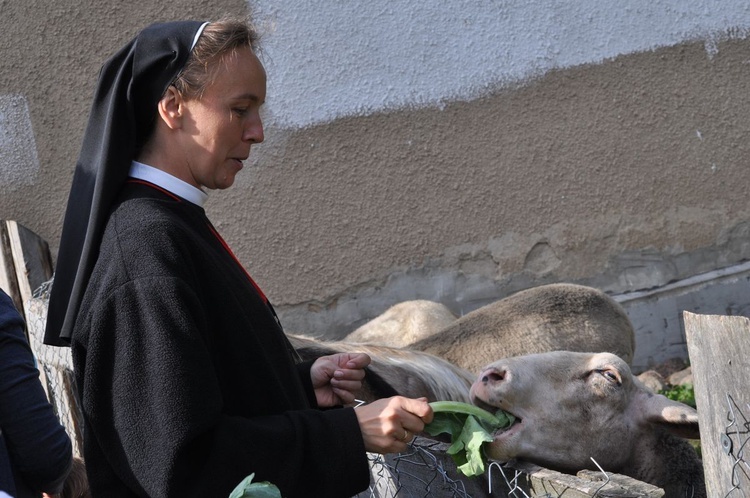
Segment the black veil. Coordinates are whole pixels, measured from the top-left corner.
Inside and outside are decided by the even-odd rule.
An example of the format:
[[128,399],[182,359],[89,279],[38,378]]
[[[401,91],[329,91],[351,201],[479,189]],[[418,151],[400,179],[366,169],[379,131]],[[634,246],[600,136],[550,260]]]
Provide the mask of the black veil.
[[206,23],[195,21],[180,21],[154,24],[146,28],[114,55],[102,66],[67,204],[53,285],[51,291],[44,343],[61,346],[69,345],[77,313],[97,257],[102,234],[113,202],[126,178],[139,143],[149,135],[156,115],[157,103],[185,65],[191,50]]

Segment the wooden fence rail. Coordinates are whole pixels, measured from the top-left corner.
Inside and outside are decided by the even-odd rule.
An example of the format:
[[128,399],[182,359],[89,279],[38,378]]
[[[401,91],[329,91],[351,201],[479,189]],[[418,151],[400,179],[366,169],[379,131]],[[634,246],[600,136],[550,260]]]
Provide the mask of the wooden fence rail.
[[24,306],[32,296],[33,292],[52,278],[53,270],[53,264],[48,245],[41,237],[22,225],[12,220],[4,221],[0,220],[0,287],[12,298],[17,309],[25,316]]
[[750,408],[750,319],[739,316],[702,315],[683,311],[683,318],[688,348],[694,379],[694,387],[701,431],[701,444],[708,497],[719,497],[750,496]]

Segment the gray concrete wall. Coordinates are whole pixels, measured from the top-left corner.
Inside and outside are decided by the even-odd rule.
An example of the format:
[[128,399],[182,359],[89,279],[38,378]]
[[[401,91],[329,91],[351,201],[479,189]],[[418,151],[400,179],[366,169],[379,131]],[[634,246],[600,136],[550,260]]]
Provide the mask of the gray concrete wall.
[[[740,0],[707,0],[539,2],[408,2],[261,0],[252,3],[266,31],[264,60],[269,74],[265,143],[257,147],[233,188],[211,194],[207,210],[236,253],[273,301],[288,330],[337,338],[396,302],[419,297],[441,301],[460,314],[526,287],[559,280],[593,285],[615,295],[651,289],[745,262],[750,256],[748,137],[750,130],[750,4]],[[3,68],[0,77],[0,218],[15,219],[43,236],[56,252],[65,201],[98,67],[108,54],[150,21],[180,17],[210,17],[245,7],[240,1],[158,3],[142,0],[134,4],[63,0],[56,2],[0,0]],[[672,350],[647,340],[660,350],[647,357],[658,358]],[[750,303],[746,289],[740,286],[738,302]],[[641,334],[680,334],[674,329]]]
[[634,326],[637,340],[636,349],[631,367],[635,373],[639,373],[671,358],[689,359],[683,316],[684,311],[705,315],[719,315],[750,316],[750,263],[744,263],[675,281],[667,285],[652,289],[622,294],[613,296],[625,309]]

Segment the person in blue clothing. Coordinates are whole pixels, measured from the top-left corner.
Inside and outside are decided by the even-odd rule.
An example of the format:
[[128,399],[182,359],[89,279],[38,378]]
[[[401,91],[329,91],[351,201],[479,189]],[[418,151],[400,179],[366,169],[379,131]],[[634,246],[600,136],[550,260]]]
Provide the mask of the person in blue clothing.
[[9,296],[0,288],[0,490],[13,498],[40,498],[43,492],[55,497],[61,492],[72,465],[72,444],[64,428],[60,423],[47,399],[39,378],[39,373],[24,331],[25,324]]

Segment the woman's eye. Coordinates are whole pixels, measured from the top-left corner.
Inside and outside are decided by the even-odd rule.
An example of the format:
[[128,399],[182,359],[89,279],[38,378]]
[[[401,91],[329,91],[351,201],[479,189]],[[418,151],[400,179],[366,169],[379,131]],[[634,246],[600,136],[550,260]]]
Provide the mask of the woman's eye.
[[233,110],[235,114],[236,114],[239,116],[243,116],[247,113],[247,109],[245,108],[234,108]]

